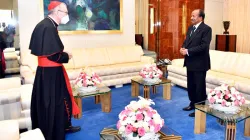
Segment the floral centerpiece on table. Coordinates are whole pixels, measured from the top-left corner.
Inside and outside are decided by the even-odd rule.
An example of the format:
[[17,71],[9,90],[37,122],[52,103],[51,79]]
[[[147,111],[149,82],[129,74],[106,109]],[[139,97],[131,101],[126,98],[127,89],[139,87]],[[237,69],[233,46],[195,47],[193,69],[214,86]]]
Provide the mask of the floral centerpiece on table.
[[245,99],[241,93],[235,89],[235,87],[230,86],[226,84],[222,84],[221,86],[217,87],[209,92],[208,95],[208,100],[211,106],[218,110],[230,113],[234,113],[238,111],[240,106],[244,104],[245,104]]
[[101,79],[100,78],[96,73],[92,73],[91,75],[84,72],[81,72],[78,76],[75,81],[75,85],[79,87],[79,89],[87,92],[88,90],[89,92],[92,91],[96,90],[96,85],[101,83]]
[[159,70],[155,64],[152,65],[145,65],[145,66],[139,73],[139,74],[145,81],[152,82],[158,82],[161,77],[162,77],[163,73],[160,69]]
[[117,123],[117,128],[120,134],[128,140],[158,140],[160,135],[158,134],[157,134],[163,126],[164,125],[164,121],[157,112],[157,111],[150,107],[151,104],[155,105],[153,101],[149,99],[145,99],[139,96],[140,101],[131,101],[130,104],[126,106],[124,110],[119,114],[119,120]]

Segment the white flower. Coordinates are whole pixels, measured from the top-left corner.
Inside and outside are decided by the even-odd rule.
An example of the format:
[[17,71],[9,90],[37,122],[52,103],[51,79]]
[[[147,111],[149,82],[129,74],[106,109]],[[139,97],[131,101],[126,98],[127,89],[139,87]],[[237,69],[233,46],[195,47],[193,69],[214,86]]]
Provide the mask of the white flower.
[[230,106],[231,104],[231,102],[226,102],[226,106]]
[[144,119],[147,123],[148,122],[152,119],[146,115]]
[[154,132],[154,126],[151,126],[150,128],[150,132]]
[[125,126],[121,126],[119,129],[119,132],[124,132],[125,130]]
[[242,97],[241,96],[237,96],[237,99],[240,100],[241,100]]

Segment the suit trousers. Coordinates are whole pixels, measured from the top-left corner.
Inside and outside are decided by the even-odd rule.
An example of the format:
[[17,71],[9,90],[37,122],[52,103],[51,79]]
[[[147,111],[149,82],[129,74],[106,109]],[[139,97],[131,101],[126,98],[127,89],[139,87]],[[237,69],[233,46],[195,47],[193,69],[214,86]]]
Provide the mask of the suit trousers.
[[206,80],[206,75],[207,71],[188,71],[187,69],[187,85],[188,95],[190,102],[190,106],[193,107],[194,107],[194,104],[205,100],[207,99],[206,90],[206,83],[205,78]]

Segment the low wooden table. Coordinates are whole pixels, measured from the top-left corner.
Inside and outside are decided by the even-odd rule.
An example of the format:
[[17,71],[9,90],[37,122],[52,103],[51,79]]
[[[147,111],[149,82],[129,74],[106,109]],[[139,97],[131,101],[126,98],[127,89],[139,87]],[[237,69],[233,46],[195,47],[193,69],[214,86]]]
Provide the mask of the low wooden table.
[[236,124],[241,121],[245,121],[244,131],[244,135],[249,137],[250,135],[250,107],[249,103],[247,106],[247,104],[240,107],[241,109],[238,113],[234,114],[226,114],[223,112],[215,110],[209,106],[208,101],[204,101],[195,105],[195,118],[194,133],[197,134],[205,133],[206,129],[206,115],[210,115],[222,121],[225,126],[225,140],[235,140],[236,138]]
[[101,85],[97,85],[97,90],[92,92],[85,93],[81,92],[76,88],[72,88],[73,92],[76,103],[78,106],[80,110],[80,114],[74,116],[74,118],[80,119],[82,116],[82,98],[93,96],[95,96],[95,103],[97,104],[101,102],[102,110],[104,112],[110,112],[111,110],[111,89],[104,85],[105,84],[99,84]]
[[157,91],[156,90],[156,86],[162,85],[163,87],[163,98],[167,100],[170,100],[171,98],[171,80],[166,79],[168,78],[163,77],[160,82],[154,83],[148,83],[143,80],[143,78],[132,78],[131,81],[131,94],[134,98],[135,97],[139,96],[139,85],[142,85],[144,88],[144,98],[148,98],[149,100],[150,96],[150,88],[152,85],[152,90],[154,95]]

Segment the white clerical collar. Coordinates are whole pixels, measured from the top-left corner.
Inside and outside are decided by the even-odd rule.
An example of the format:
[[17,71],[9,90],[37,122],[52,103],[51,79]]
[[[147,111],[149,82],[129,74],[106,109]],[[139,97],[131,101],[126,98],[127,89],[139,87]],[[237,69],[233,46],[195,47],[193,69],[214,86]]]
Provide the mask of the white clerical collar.
[[48,17],[52,19],[55,23],[57,23],[57,25],[59,25],[56,20],[51,16],[49,15]]
[[196,31],[196,30],[202,22],[202,21],[198,23],[199,24],[194,25],[195,29],[194,31]]

